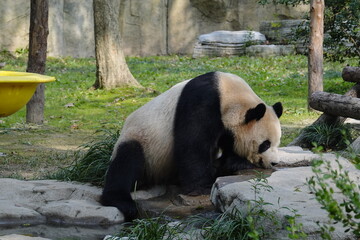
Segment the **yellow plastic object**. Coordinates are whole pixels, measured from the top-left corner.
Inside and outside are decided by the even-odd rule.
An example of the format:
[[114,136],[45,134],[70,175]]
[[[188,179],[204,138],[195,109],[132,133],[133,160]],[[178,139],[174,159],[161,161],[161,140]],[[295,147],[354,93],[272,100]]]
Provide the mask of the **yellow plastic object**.
[[55,81],[54,77],[47,76],[39,74],[24,72],[4,71],[0,71],[0,117],[5,117],[10,115],[14,113],[23,107],[31,98],[35,91],[38,84],[43,83]]

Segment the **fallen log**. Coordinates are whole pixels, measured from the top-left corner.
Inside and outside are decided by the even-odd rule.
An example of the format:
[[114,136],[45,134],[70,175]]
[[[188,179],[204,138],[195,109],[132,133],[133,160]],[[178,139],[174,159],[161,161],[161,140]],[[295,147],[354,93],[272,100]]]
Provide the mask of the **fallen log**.
[[321,111],[328,114],[337,116],[348,117],[356,119],[360,119],[360,99],[348,96],[338,94],[323,92],[317,91],[319,92],[315,92],[311,95],[309,104],[313,109]]
[[[322,124],[326,124],[330,125],[335,124],[342,124],[346,121],[346,117],[336,116],[324,113],[311,125]],[[307,148],[311,147],[311,143],[309,143],[304,140],[304,136],[305,136],[304,132],[301,132],[298,137],[295,138],[292,142],[287,145],[290,146],[300,146],[306,148]],[[360,97],[360,83],[356,83],[347,93],[346,91],[345,96],[358,97],[356,98]]]
[[355,82],[360,83],[360,67],[352,67],[348,66],[344,68],[342,72],[342,77],[344,81],[353,82]]

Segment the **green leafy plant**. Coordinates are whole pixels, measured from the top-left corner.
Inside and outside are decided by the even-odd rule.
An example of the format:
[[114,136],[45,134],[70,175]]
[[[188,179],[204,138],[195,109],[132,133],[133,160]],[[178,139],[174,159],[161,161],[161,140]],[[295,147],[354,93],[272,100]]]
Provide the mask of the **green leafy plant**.
[[317,124],[311,125],[303,129],[304,137],[304,141],[308,143],[309,147],[315,143],[318,146],[322,146],[326,150],[332,149],[333,150],[341,150],[347,148],[347,142],[352,139],[351,129],[347,125],[341,124],[326,124],[320,123],[322,124]]
[[184,226],[180,224],[170,224],[170,221],[163,216],[159,216],[161,217],[142,219],[138,219],[134,220],[131,224],[125,224],[124,227],[120,233],[116,234],[116,237],[127,237],[128,239],[145,240],[180,240],[184,238],[182,238],[183,230]]
[[[344,170],[338,159],[334,162],[337,164],[332,165],[331,162],[320,159],[313,162],[312,169],[315,175],[308,179],[308,183],[310,190],[314,193],[317,200],[328,213],[329,218],[330,218],[334,224],[340,222],[346,228],[345,232],[352,231],[357,238],[360,238],[360,187],[358,183],[350,179],[348,171]],[[322,235],[323,239],[331,239],[331,232],[335,230],[334,226],[330,225],[321,225]],[[341,194],[343,197],[341,201],[337,200],[334,196],[336,194]]]
[[110,160],[114,146],[119,136],[119,131],[101,130],[100,132],[105,133],[99,136],[92,141],[88,143],[81,146],[82,150],[80,150],[76,153],[74,162],[69,166],[61,169],[57,172],[49,176],[49,178],[54,178],[59,180],[85,182],[100,186],[103,185],[106,172],[110,163]]
[[[352,57],[357,58],[360,63],[360,5],[358,0],[325,0],[324,21],[324,55],[330,60],[344,62],[347,58]],[[309,4],[310,0],[259,0],[258,2],[263,5],[268,3],[296,6],[300,4]],[[308,38],[309,32],[309,25],[305,25],[296,31],[295,39],[304,39]]]

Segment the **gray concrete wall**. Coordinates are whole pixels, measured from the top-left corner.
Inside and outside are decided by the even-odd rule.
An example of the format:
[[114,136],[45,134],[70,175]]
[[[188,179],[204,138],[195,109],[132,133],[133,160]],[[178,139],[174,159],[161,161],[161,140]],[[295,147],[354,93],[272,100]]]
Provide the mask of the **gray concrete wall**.
[[[192,54],[193,48],[197,38],[200,34],[207,33],[217,30],[258,30],[261,21],[289,18],[301,18],[304,12],[308,11],[308,7],[304,6],[296,8],[280,6],[269,6],[263,7],[258,5],[256,0],[119,0],[121,8],[119,19],[125,55],[140,56],[174,54]],[[49,24],[48,51],[49,56],[59,56],[90,57],[94,56],[94,41],[92,0],[49,0]],[[26,48],[28,43],[30,0],[0,0],[0,48],[12,51],[21,48]]]

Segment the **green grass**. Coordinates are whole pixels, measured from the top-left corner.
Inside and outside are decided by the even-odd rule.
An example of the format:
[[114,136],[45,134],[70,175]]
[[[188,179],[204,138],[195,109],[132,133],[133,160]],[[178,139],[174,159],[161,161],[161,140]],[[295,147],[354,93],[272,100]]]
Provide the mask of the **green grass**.
[[324,148],[324,150],[329,150],[338,151],[343,150],[348,147],[346,143],[353,140],[351,128],[347,125],[341,124],[333,124],[329,125],[327,124],[322,123],[318,124],[312,125],[303,129],[304,138],[304,142],[306,142],[311,147],[314,145],[320,147],[320,146]]
[[[307,60],[305,56],[296,56],[265,58],[233,57],[225,58],[210,58],[194,59],[183,56],[165,56],[161,57],[132,57],[127,59],[128,65],[136,79],[143,85],[146,89],[126,88],[107,91],[103,90],[92,90],[91,86],[95,81],[95,59],[85,59],[63,58],[59,59],[48,58],[46,75],[56,76],[57,81],[46,85],[46,106],[45,114],[47,125],[52,126],[60,131],[64,131],[74,127],[75,122],[78,129],[95,131],[100,128],[109,128],[122,123],[128,114],[160,93],[165,91],[178,82],[211,71],[219,70],[234,73],[244,78],[259,96],[269,104],[282,101],[285,108],[285,113],[280,121],[285,124],[299,123],[304,120],[316,118],[316,114],[307,112]],[[352,85],[341,80],[341,71],[344,65],[328,63],[325,66],[325,90],[338,93],[345,93]],[[3,70],[26,71],[26,57],[12,58],[3,54],[1,61],[8,62]],[[18,113],[3,119],[0,127],[12,127],[18,123],[24,123],[25,110],[21,109]],[[74,107],[64,107],[70,103],[74,104]]]
[[[307,111],[307,57],[302,55],[267,58],[239,57],[215,58],[206,58],[194,59],[189,57],[172,55],[172,56],[140,57],[128,57],[127,61],[130,69],[135,77],[145,88],[130,88],[114,89],[109,91],[103,90],[93,90],[92,86],[95,81],[96,61],[92,58],[83,59],[67,58],[48,58],[46,75],[55,76],[58,81],[46,84],[45,124],[52,132],[63,133],[86,132],[90,134],[100,129],[120,129],[127,116],[136,109],[180,81],[191,78],[210,71],[222,71],[234,73],[244,78],[260,97],[269,104],[273,104],[278,101],[282,101],[284,108],[284,113],[281,119],[283,130],[282,146],[288,144],[298,133],[300,128],[313,122],[320,114]],[[324,86],[326,91],[338,93],[345,93],[353,84],[344,82],[341,78],[341,72],[345,64],[355,64],[350,61],[344,64],[332,63],[325,63],[324,80]],[[3,51],[0,55],[0,61],[7,64],[3,70],[26,71],[27,58],[23,56],[14,57]],[[15,128],[21,128],[25,126],[25,107],[13,115],[0,120],[0,129]],[[69,103],[72,107],[66,107]]]

